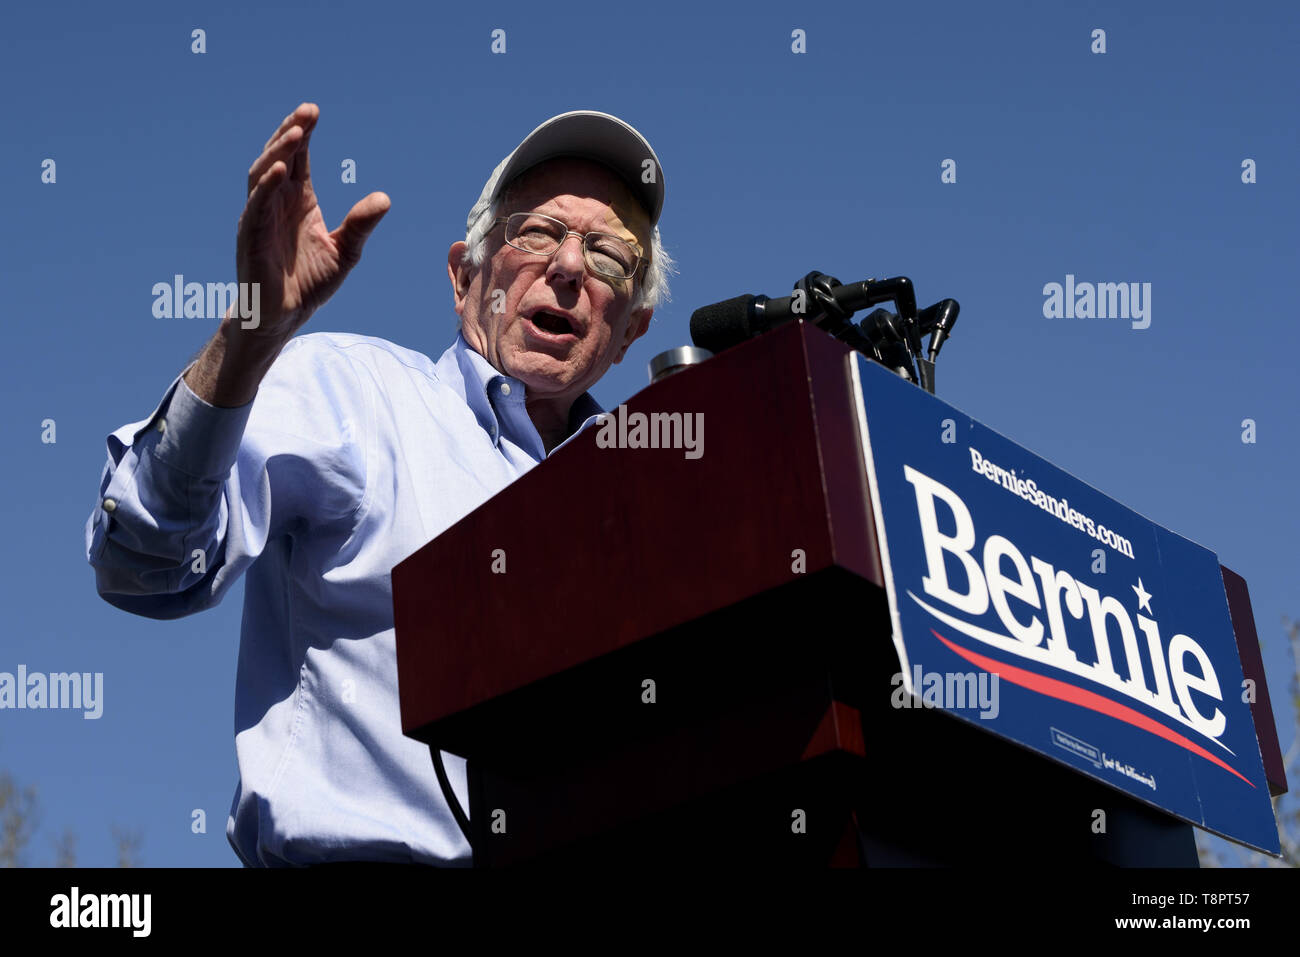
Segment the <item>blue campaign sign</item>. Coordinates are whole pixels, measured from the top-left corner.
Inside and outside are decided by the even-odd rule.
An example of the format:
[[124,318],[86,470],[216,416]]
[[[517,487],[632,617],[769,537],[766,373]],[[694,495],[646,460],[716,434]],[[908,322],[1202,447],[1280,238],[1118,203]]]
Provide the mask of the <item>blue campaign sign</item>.
[[859,420],[902,675],[897,697],[905,692],[1212,832],[1277,855],[1280,845],[1254,724],[1243,694],[1243,675],[1218,560],[1212,552],[1164,529],[873,362],[853,356]]

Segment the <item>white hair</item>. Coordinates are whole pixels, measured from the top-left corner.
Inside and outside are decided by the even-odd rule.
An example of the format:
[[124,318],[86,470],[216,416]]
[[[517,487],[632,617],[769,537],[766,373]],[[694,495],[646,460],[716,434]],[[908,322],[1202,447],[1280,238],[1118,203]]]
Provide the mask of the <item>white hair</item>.
[[[652,230],[650,255],[631,306],[632,310],[656,307],[660,301],[669,301],[669,273],[674,272],[675,263],[662,244],[659,229],[656,225]],[[462,258],[463,263],[477,267],[482,265],[486,254],[486,238],[499,214],[505,199],[510,193],[513,183],[506,187],[491,205],[480,209],[466,235],[465,241],[467,246]]]

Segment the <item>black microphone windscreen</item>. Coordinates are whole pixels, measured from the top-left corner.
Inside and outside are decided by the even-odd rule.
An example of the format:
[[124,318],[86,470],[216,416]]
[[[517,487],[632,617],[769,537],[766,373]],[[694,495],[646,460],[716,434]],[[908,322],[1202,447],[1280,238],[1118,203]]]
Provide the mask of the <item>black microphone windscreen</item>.
[[701,307],[692,314],[690,324],[692,340],[696,346],[716,354],[751,337],[750,322],[750,307],[756,298],[751,295],[743,295],[725,301]]

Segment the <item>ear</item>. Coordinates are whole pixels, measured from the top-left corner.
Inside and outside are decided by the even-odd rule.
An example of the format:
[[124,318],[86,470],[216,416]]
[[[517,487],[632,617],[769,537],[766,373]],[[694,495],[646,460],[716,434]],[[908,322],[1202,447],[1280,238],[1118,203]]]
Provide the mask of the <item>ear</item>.
[[653,313],[653,308],[643,308],[632,312],[626,330],[623,344],[614,360],[616,364],[621,362],[632,343],[647,332]]
[[457,241],[450,246],[448,257],[448,274],[453,290],[454,307],[457,313],[461,315],[468,291],[477,267],[468,264],[463,261],[463,256],[468,247],[464,241]]

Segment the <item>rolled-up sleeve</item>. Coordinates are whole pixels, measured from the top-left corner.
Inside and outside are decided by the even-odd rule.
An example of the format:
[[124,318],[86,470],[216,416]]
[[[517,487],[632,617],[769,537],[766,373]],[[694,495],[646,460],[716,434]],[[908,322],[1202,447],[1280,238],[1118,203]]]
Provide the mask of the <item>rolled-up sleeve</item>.
[[107,437],[108,458],[101,477],[98,497],[85,526],[85,546],[100,595],[119,608],[152,618],[177,618],[216,605],[273,536],[301,528],[344,521],[355,514],[366,497],[366,443],[372,411],[371,399],[343,351],[322,337],[306,336],[290,341],[271,368],[252,403],[230,410],[205,403],[177,376],[150,417],[124,426]]

